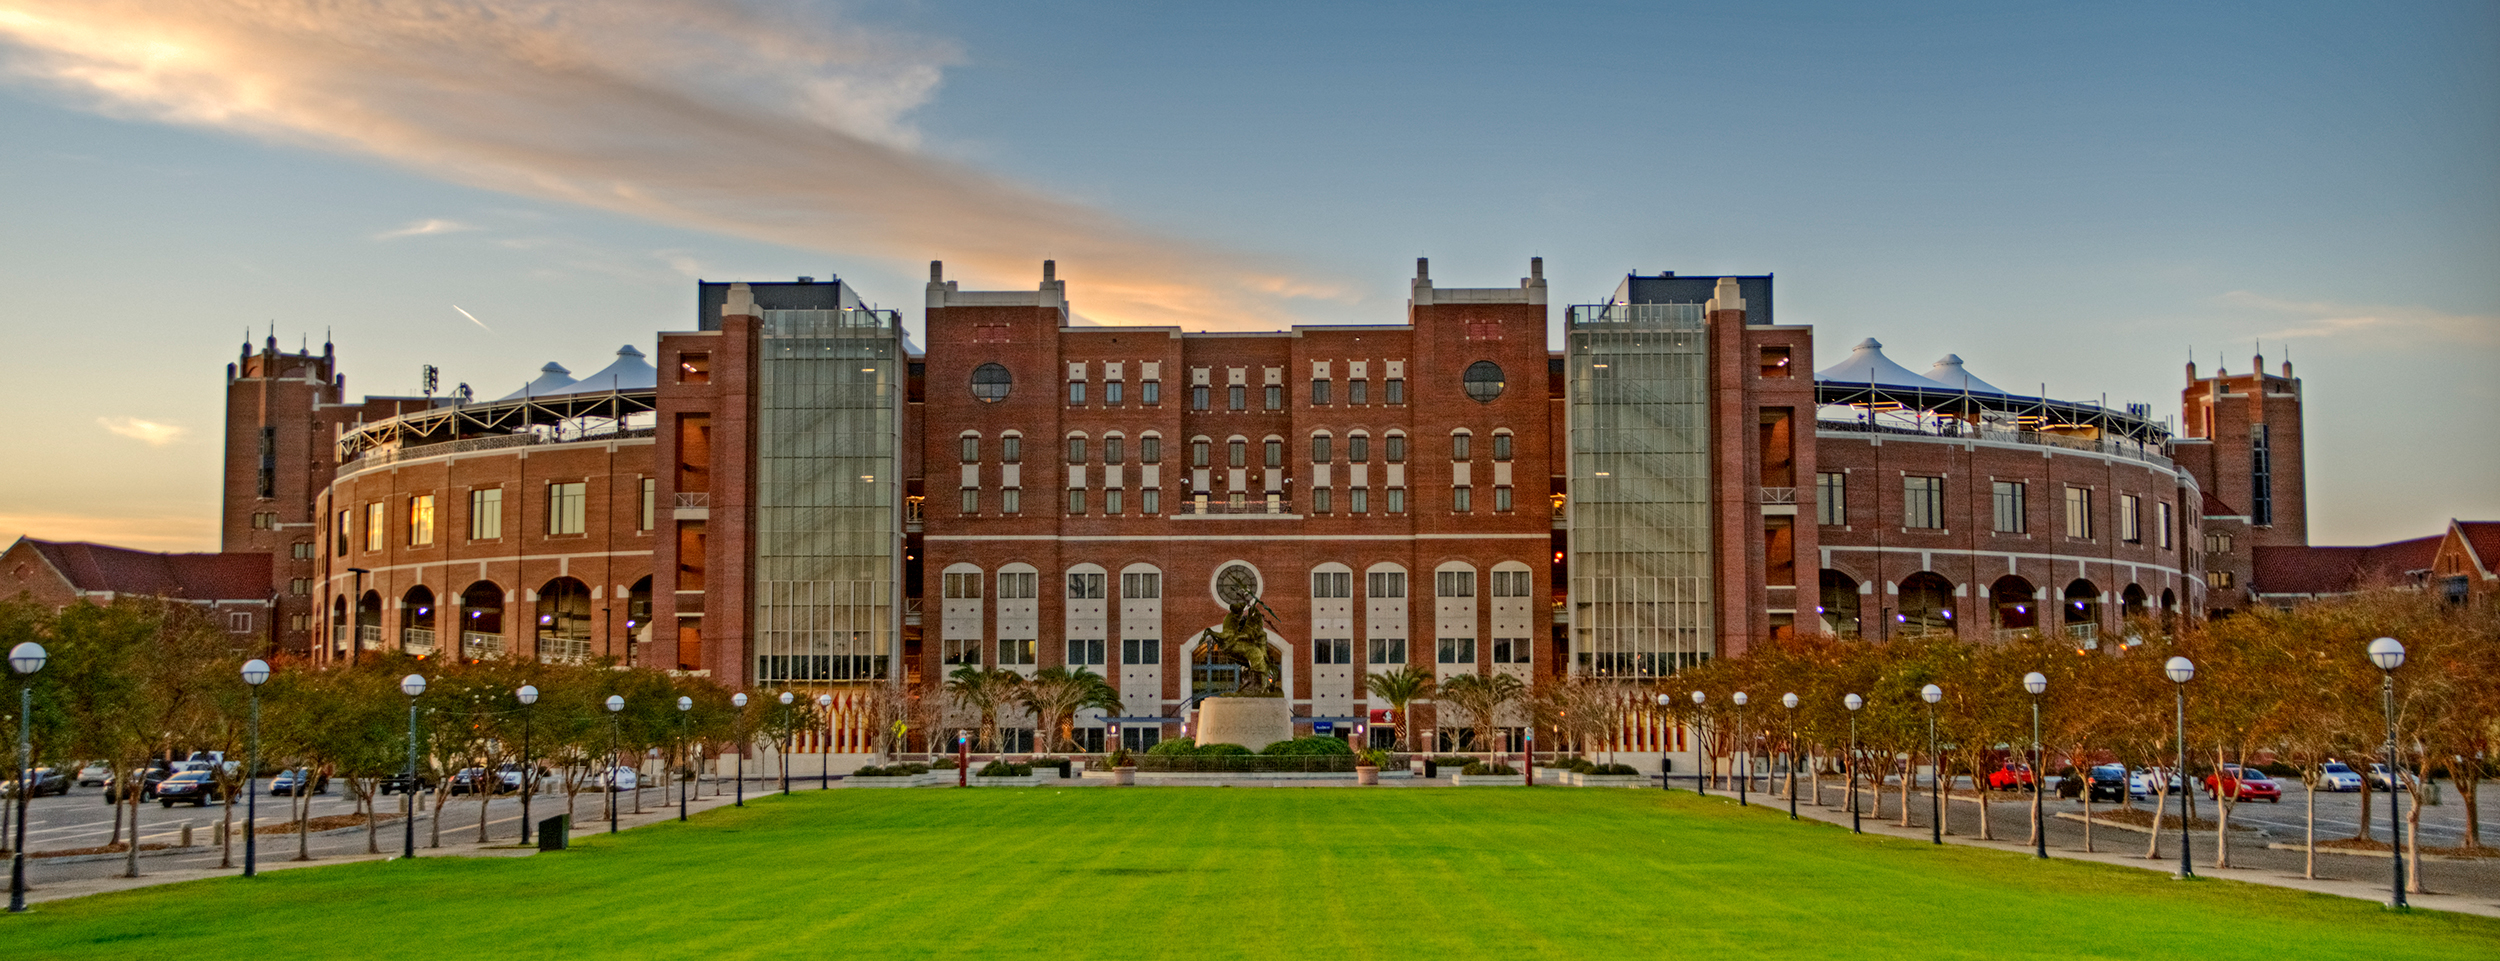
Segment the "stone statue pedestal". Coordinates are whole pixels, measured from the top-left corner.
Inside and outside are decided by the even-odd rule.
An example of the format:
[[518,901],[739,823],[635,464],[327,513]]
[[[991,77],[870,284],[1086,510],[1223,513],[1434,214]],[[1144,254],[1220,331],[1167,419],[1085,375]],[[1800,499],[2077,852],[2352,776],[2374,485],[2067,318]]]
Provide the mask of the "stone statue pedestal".
[[1281,697],[1212,697],[1201,701],[1198,710],[1195,742],[1199,744],[1222,743],[1237,744],[1256,752],[1273,743],[1292,739],[1293,731],[1289,700]]

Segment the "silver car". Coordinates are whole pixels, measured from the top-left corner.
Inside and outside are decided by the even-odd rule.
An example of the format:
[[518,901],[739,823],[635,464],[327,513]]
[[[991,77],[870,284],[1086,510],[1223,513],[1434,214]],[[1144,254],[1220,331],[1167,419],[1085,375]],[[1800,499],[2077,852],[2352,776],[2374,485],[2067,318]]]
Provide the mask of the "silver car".
[[2328,762],[2321,767],[2316,779],[2318,790],[2337,793],[2347,793],[2358,792],[2364,789],[2363,777],[2348,765],[2341,762]]

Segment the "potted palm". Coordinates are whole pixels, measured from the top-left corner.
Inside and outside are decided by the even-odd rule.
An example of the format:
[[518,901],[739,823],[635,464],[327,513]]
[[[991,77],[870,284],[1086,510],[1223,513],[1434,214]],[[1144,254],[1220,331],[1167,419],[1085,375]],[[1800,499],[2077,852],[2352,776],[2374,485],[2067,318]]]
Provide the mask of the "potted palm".
[[1358,754],[1355,769],[1358,785],[1367,786],[1378,785],[1380,768],[1389,758],[1389,754],[1386,750],[1374,748],[1363,751]]

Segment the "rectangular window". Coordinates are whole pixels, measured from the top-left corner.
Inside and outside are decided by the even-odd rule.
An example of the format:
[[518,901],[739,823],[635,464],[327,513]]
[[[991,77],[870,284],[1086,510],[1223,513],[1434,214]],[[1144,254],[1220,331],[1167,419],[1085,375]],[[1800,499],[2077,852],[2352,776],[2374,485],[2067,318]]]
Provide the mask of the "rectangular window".
[[1121,590],[1124,600],[1156,599],[1160,597],[1160,574],[1153,572],[1123,573]]
[[1123,381],[1113,380],[1106,383],[1104,393],[1104,401],[1107,406],[1120,406],[1123,402]]
[[1098,573],[1070,573],[1068,577],[1068,599],[1100,599],[1104,598],[1105,575]]
[[981,642],[976,639],[949,639],[944,642],[943,663],[949,665],[978,665],[979,661],[978,648]]
[[1230,385],[1228,389],[1228,410],[1246,410],[1246,387],[1242,385]]
[[306,578],[295,578],[290,580],[289,593],[292,595],[301,596],[309,593],[310,579]]
[[1513,435],[1506,432],[1494,434],[1494,459],[1498,462],[1510,462],[1513,458]]
[[1115,435],[1106,437],[1102,446],[1103,463],[1113,465],[1124,463],[1125,446],[1123,437]]
[[1012,464],[1020,463],[1021,455],[1021,439],[1020,435],[1009,434],[1001,438],[1002,463]]
[[1271,468],[1282,468],[1284,459],[1284,442],[1280,439],[1270,439],[1264,442],[1264,466]]
[[1386,512],[1392,514],[1400,514],[1405,513],[1405,489],[1392,487],[1386,490]]
[[548,520],[547,533],[551,535],[566,535],[583,534],[586,530],[586,482],[552,483],[548,485]]
[[1368,403],[1368,379],[1357,379],[1349,380],[1349,404],[1364,405]]
[[1367,597],[1372,599],[1406,598],[1406,574],[1401,571],[1370,572],[1367,576]]
[[1514,501],[1513,488],[1509,486],[1496,486],[1495,491],[1495,511],[1503,513],[1511,512],[1514,508]]
[[709,352],[689,352],[679,354],[678,382],[682,384],[702,384],[709,383],[711,369]]
[[641,479],[641,504],[638,531],[649,531],[654,529],[656,517],[656,478],[646,478]]
[[1766,346],[1760,348],[1758,368],[1760,377],[1769,378],[1787,378],[1792,376],[1791,367],[1791,348],[1787,346]]
[[1386,380],[1385,399],[1386,403],[1392,405],[1399,405],[1404,403],[1403,391],[1404,383],[1403,378],[1390,378]]
[[1458,513],[1467,513],[1472,511],[1471,488],[1467,486],[1459,486],[1452,489],[1452,511]]
[[492,540],[500,538],[501,529],[503,490],[499,487],[472,490],[470,496],[471,539],[476,540]]
[[1160,440],[1159,436],[1150,435],[1140,439],[1141,462],[1147,464],[1160,464]]
[[336,529],[333,534],[334,553],[339,556],[346,556],[350,550],[353,512],[348,510],[342,510],[337,513]]
[[299,541],[291,545],[291,556],[298,560],[312,560],[315,555],[315,545],[309,541]]
[[1352,646],[1350,638],[1314,638],[1311,642],[1314,664],[1322,665],[1339,664],[1350,664],[1352,660]]
[[1067,512],[1072,515],[1081,515],[1085,513],[1087,504],[1086,489],[1082,488],[1067,488],[1068,503]]
[[429,494],[409,497],[408,546],[426,546],[432,544],[434,537],[434,496]]
[[1327,463],[1332,460],[1333,450],[1332,438],[1328,435],[1313,435],[1311,439],[1311,449],[1310,460],[1315,463]]
[[1904,526],[1913,529],[1942,529],[1943,481],[1942,477],[1904,476]]
[[1386,463],[1405,463],[1407,453],[1406,436],[1402,434],[1389,434],[1384,441],[1384,450]]
[[2233,587],[2234,581],[2233,573],[2229,571],[2209,571],[2207,579],[2208,586],[2217,589],[2228,589]]
[[2271,462],[2269,424],[2251,424],[2250,429],[2251,434],[2250,455],[2250,468],[2251,486],[2250,491],[2251,523],[2255,526],[2270,526],[2272,522]]
[[1246,440],[1236,439],[1228,442],[1228,465],[1232,467],[1246,467]]
[[1200,438],[1191,440],[1191,465],[1195,468],[1204,468],[1209,466],[1210,442],[1206,439]]
[[1464,461],[1471,460],[1471,435],[1466,433],[1452,434],[1451,443],[1452,450],[1451,457],[1453,461]]
[[1358,514],[1368,513],[1368,489],[1363,487],[1354,487],[1349,490],[1349,513]]
[[1528,638],[1495,638],[1492,643],[1492,662],[1498,664],[1530,664],[1532,644]]
[[1351,573],[1321,571],[1312,573],[1312,597],[1322,599],[1346,599],[1351,597]]
[[1130,665],[1151,665],[1160,663],[1160,655],[1161,641],[1156,638],[1123,638],[1122,643],[1122,663]]
[[1087,444],[1084,437],[1071,437],[1066,440],[1066,462],[1073,465],[1080,465],[1086,463]]
[[1283,406],[1283,387],[1279,385],[1269,385],[1264,388],[1265,410],[1281,410]]
[[252,615],[248,613],[237,612],[228,614],[228,623],[230,632],[239,634],[251,632]]
[[1312,512],[1318,514],[1326,514],[1332,512],[1332,497],[1330,488],[1321,487],[1312,489],[1310,493],[1310,504]]
[[1846,474],[1841,472],[1817,472],[1817,507],[1818,523],[1825,525],[1846,525]]
[[959,445],[959,459],[962,464],[977,464],[980,459],[980,438],[976,435],[967,435],[960,438]]
[[2142,538],[2139,497],[2135,495],[2121,495],[2119,502],[2119,535],[2121,540],[2128,543],[2142,543]]
[[1492,573],[1494,597],[1501,598],[1526,598],[1532,596],[1533,571],[1496,571]]
[[1995,481],[1992,485],[1993,530],[1997,533],[2027,533],[2027,509],[2026,484],[2022,482]]
[[1475,575],[1474,571],[1436,571],[1436,596],[1446,598],[1472,598],[1476,596]]
[[1001,495],[1001,511],[1005,514],[1020,514],[1020,488],[1009,487],[1002,490]]
[[983,594],[983,574],[976,572],[959,572],[943,574],[943,590],[945,599],[980,599]]
[[1104,664],[1105,650],[1105,641],[1101,639],[1068,639],[1066,643],[1067,653],[1066,663],[1071,666],[1098,666]]
[[1119,488],[1109,488],[1104,493],[1104,514],[1113,515],[1121,514],[1124,510],[1124,491]]
[[1159,380],[1149,379],[1141,381],[1141,403],[1148,406],[1154,406],[1159,405]]
[[1348,438],[1348,460],[1352,463],[1367,463],[1369,459],[1369,437],[1361,434],[1356,434]]
[[366,505],[366,539],[365,550],[370,551],[379,551],[385,548],[386,540],[386,517],[387,505],[381,501]]
[[1000,599],[1035,599],[1037,595],[1038,575],[1033,572],[1003,572],[997,575],[998,595]]
[[2166,551],[2173,549],[2173,517],[2171,503],[2161,501],[2157,506],[2157,521],[2156,528],[2158,541],[2157,548]]
[[1150,487],[1141,490],[1141,514],[1159,514],[1159,489]]
[[1080,380],[1070,380],[1068,384],[1068,403],[1072,406],[1081,406],[1085,403],[1085,399],[1087,382]]
[[1323,406],[1331,403],[1331,393],[1332,381],[1325,379],[1313,379],[1311,383],[1311,398],[1310,403],[1315,406]]
[[[998,641],[999,663],[1003,665],[1034,665],[1037,661],[1037,641],[1032,639],[1002,639]],[[1007,733],[1002,728],[1002,734]]]
[[1368,641],[1368,663],[1379,665],[1393,665],[1407,663],[1406,639],[1400,638],[1373,638]]
[[977,515],[979,511],[979,488],[966,487],[960,489],[960,499],[959,512],[964,515]]
[[1444,637],[1437,639],[1437,661],[1442,664],[1473,665],[1476,660],[1476,639],[1472,637]]
[[2092,493],[2088,488],[2068,487],[2066,491],[2066,532],[2068,537],[2074,539],[2089,539],[2093,538],[2092,509]]

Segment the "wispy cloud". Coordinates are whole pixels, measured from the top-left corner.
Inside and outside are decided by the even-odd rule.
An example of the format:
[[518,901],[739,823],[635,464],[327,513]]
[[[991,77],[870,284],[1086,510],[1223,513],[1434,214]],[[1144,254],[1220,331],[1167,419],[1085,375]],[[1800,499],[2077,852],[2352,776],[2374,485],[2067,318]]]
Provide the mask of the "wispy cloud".
[[445,219],[429,218],[412,222],[402,227],[376,234],[374,240],[384,241],[408,237],[460,232],[479,229],[475,226]]
[[0,512],[0,537],[12,541],[17,533],[42,539],[98,542],[136,549],[164,551],[214,551],[219,548],[213,509],[150,516],[121,513],[102,515],[57,512],[19,511]]
[[2500,345],[2500,317],[2449,313],[2419,306],[2356,305],[2333,302],[2284,300],[2247,291],[2234,291],[2217,298],[2221,303],[2254,311],[2276,326],[2258,335],[2269,341],[2330,338],[2365,339],[2391,345],[2445,344],[2487,346]]
[[139,441],[152,446],[162,447],[177,441],[186,431],[184,427],[132,417],[100,417],[96,421],[112,434]]
[[492,333],[492,329],[486,325],[473,314],[455,304],[452,308],[474,324],[487,332]]
[[908,263],[943,258],[972,284],[1025,285],[1037,279],[1037,260],[1056,257],[1080,307],[1099,319],[1222,327],[1274,325],[1282,306],[1296,299],[1344,297],[1339,287],[1283,265],[1151,233],[1119,218],[920,153],[909,113],[930,101],[958,54],[949,43],[846,24],[831,10],[788,3],[729,4],[700,0],[235,0],[213,4],[168,4],[155,0],[0,0],[0,42],[20,48],[9,69],[106,113],[230,131],[284,143],[375,157],[446,180],[804,249]]

